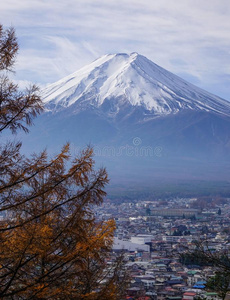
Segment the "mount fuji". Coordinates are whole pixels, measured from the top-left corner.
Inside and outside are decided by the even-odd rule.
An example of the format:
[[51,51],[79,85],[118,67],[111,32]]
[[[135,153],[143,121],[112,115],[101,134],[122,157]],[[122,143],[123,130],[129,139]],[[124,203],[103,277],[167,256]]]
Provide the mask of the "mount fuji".
[[226,115],[230,115],[230,103],[206,92],[190,84],[155,64],[143,56],[136,53],[122,54],[106,55],[98,59],[89,65],[53,84],[47,87],[43,92],[43,97],[48,109],[56,113],[64,108],[76,106],[74,112],[78,112],[80,109],[90,105],[97,108],[107,106],[109,106],[108,115],[115,116],[119,113],[120,109],[125,103],[129,104],[133,107],[141,107],[156,117],[170,114],[174,114],[182,110],[198,110],[219,113]]
[[35,122],[35,126],[29,135],[23,138],[25,147],[34,150],[46,147],[53,152],[58,151],[64,142],[70,141],[73,151],[88,144],[94,146],[96,163],[105,165],[108,169],[110,177],[116,182],[147,182],[151,184],[155,179],[170,180],[229,180],[230,158],[230,102],[205,91],[193,85],[150,61],[145,57],[136,53],[129,54],[111,54],[103,56],[74,73],[48,86],[42,90],[42,95],[45,105],[45,112]]

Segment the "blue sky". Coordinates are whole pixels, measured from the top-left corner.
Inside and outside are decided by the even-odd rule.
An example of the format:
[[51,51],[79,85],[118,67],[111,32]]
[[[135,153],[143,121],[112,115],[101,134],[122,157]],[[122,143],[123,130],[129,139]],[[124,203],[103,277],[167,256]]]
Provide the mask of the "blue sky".
[[194,84],[230,101],[230,0],[122,0],[19,0],[6,0],[1,3],[0,13],[2,26],[14,26],[19,40],[20,49],[15,69],[16,73],[15,79],[23,86],[30,82],[34,82],[43,85],[53,82],[77,70],[84,65],[105,54],[121,52],[126,53],[137,52],[147,57],[154,62]]

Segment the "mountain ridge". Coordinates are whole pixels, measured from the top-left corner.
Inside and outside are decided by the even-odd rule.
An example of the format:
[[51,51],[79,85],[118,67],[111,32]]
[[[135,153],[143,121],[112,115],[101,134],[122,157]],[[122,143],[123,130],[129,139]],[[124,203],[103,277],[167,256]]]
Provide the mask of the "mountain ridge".
[[35,120],[35,125],[31,130],[30,134],[22,138],[24,148],[36,151],[46,147],[50,153],[57,153],[64,143],[70,142],[73,155],[90,143],[95,148],[95,159],[97,166],[104,165],[107,169],[112,183],[125,185],[134,181],[136,185],[145,183],[150,185],[156,180],[162,180],[162,182],[190,180],[226,180],[230,182],[230,102],[222,99],[188,83],[179,77],[165,70],[137,53],[129,54],[112,54],[101,57],[78,71],[54,83],[43,90],[43,96],[46,107],[46,111]]
[[86,105],[93,106],[98,108],[102,106],[105,101],[115,98],[121,100],[111,104],[119,113],[119,106],[126,102],[134,106],[139,106],[150,112],[155,116],[165,115],[178,112],[185,109],[210,111],[230,116],[230,102],[209,93],[189,83],[152,62],[145,57],[136,53],[129,54],[111,54],[103,56],[79,70],[45,88],[42,93],[47,110],[56,112],[72,105]]

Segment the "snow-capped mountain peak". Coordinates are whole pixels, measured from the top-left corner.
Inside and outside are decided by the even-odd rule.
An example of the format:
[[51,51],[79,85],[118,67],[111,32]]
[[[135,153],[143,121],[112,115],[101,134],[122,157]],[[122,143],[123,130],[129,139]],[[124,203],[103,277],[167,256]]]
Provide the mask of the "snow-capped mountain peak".
[[175,75],[155,64],[143,56],[135,52],[130,54],[111,54],[103,56],[72,74],[50,85],[43,90],[43,98],[48,110],[57,111],[63,110],[64,108],[79,104],[83,102],[95,107],[100,108],[105,101],[116,99],[116,111],[119,111],[119,103],[126,102],[133,106],[143,106],[145,110],[151,111],[155,115],[164,115],[178,112],[185,109],[209,111],[223,114],[230,115],[230,103],[199,88],[187,82]]

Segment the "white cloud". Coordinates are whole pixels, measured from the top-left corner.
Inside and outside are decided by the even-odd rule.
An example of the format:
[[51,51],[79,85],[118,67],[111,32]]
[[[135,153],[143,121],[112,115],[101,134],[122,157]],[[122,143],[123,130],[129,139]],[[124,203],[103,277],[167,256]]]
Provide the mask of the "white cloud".
[[146,56],[158,64],[178,74],[182,74],[212,91],[221,91],[220,85],[230,100],[230,91],[228,92],[230,69],[229,65],[230,39],[230,0],[211,0],[207,1],[189,0],[157,0],[151,1],[129,0],[118,1],[112,0],[68,0],[64,1],[58,0],[23,0],[19,1],[9,0],[1,4],[2,23],[7,26],[12,25],[16,27],[17,32],[21,46],[18,68],[19,72],[18,76],[26,80],[35,80],[39,82],[52,82],[74,71],[85,64],[90,62],[99,56],[107,53],[136,51]]

